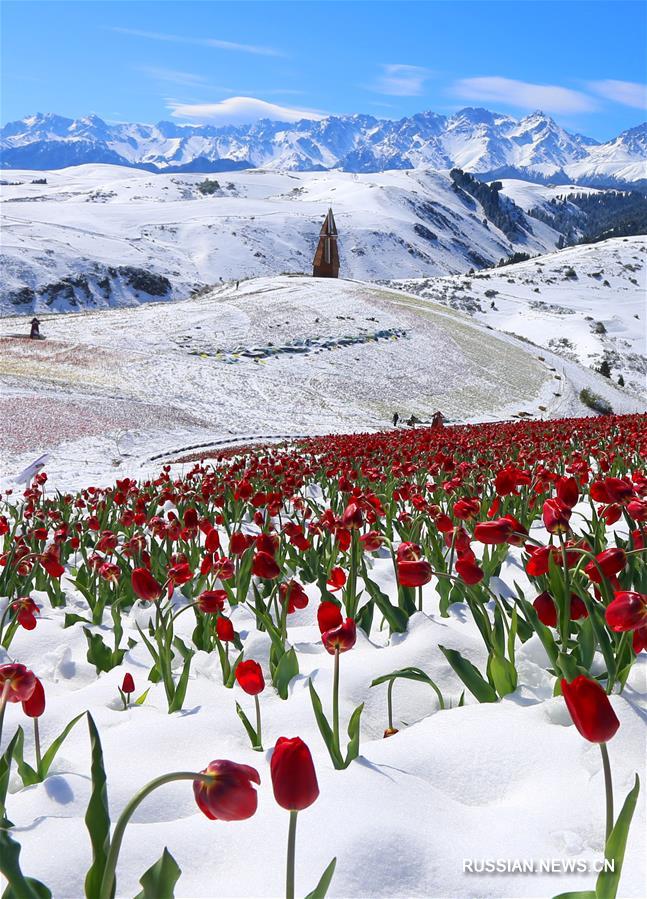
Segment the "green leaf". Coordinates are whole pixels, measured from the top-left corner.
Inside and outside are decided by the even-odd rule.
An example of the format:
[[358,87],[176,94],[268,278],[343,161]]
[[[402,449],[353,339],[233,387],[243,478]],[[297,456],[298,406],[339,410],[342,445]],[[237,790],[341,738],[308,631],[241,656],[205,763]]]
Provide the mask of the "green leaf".
[[51,899],[52,893],[46,886],[39,881],[32,878],[25,877],[21,871],[19,858],[21,850],[20,844],[11,837],[9,822],[5,819],[0,820],[0,871],[8,881],[8,885],[3,894],[3,899]]
[[336,769],[340,769],[344,768],[344,762],[337,747],[335,746],[333,732],[323,711],[321,701],[315,689],[311,679],[309,679],[309,690],[317,724],[324,742],[328,749],[333,764]]
[[495,702],[499,700],[495,690],[482,676],[473,664],[463,657],[458,651],[446,648],[439,644],[439,649],[443,652],[449,663],[455,672],[479,702]]
[[350,739],[348,744],[344,767],[348,767],[351,761],[358,757],[359,753],[360,737],[360,718],[364,705],[363,703],[355,709],[349,721],[347,732]]
[[19,732],[21,732],[21,728],[18,729],[9,743],[5,751],[0,758],[0,814],[4,814],[6,796],[8,788],[11,766],[16,745],[19,739]]
[[150,690],[150,686],[141,695],[135,700],[134,704],[135,706],[139,706],[143,705],[147,697]]
[[317,885],[314,890],[307,894],[306,899],[325,899],[326,895],[334,874],[337,860],[335,856],[329,864],[323,873]]
[[143,889],[134,899],[174,899],[174,888],[181,874],[181,870],[173,857],[165,846],[162,857],[139,878]]
[[388,597],[380,588],[376,583],[369,578],[365,561],[363,559],[362,566],[362,574],[365,585],[371,598],[386,620],[392,632],[402,632],[406,631],[409,616],[405,610],[397,606],[392,605]]
[[514,692],[517,686],[517,673],[515,668],[509,660],[502,656],[494,654],[488,659],[489,672],[492,677],[497,693],[502,697],[510,693]]
[[577,891],[575,892],[571,892],[559,894],[558,896],[554,897],[554,899],[596,899],[596,895],[595,891]]
[[169,704],[169,713],[181,710],[186,696],[191,663],[193,655],[193,650],[187,656],[184,662],[183,668],[175,688],[172,700]]
[[47,775],[57,753],[74,726],[86,713],[82,712],[70,721],[58,737],[52,742],[47,750],[43,755],[41,761],[41,766],[39,772],[41,780],[44,780]]
[[436,683],[421,669],[413,666],[409,666],[379,677],[372,681],[371,686],[376,686],[393,679],[400,678],[409,679],[427,684],[432,687],[438,698],[440,711],[445,709],[445,703],[441,692]]
[[91,745],[91,772],[92,790],[85,817],[85,821],[90,837],[93,860],[85,879],[85,892],[87,899],[98,899],[110,844],[110,821],[105,772],[102,749],[99,734],[91,714],[87,713],[88,726]]
[[606,844],[605,851],[605,858],[614,862],[614,871],[602,870],[597,878],[595,894],[596,899],[616,899],[625,852],[629,829],[637,802],[640,786],[639,776],[636,774],[633,788],[627,796]]
[[273,673],[272,679],[275,687],[280,697],[284,700],[288,698],[288,689],[290,681],[299,674],[299,668],[298,659],[295,651],[292,647],[282,655]]
[[251,742],[252,748],[257,748],[258,744],[258,736],[256,731],[238,702],[236,702],[236,711],[243,724]]
[[36,770],[24,760],[24,735],[22,727],[18,727],[15,737],[15,743],[13,755],[20,776],[24,786],[29,786],[40,782],[42,779]]

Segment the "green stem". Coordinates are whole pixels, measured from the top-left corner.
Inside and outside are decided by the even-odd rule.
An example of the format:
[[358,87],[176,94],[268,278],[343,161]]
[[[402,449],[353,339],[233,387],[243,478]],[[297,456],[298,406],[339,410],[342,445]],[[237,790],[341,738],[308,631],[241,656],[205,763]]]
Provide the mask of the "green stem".
[[387,692],[387,702],[388,724],[388,729],[393,729],[392,697],[392,693],[395,680],[393,677],[391,680],[389,680]]
[[562,534],[559,534],[559,539],[561,546],[563,565],[565,594],[561,612],[560,629],[560,633],[563,651],[567,653],[570,624],[571,593],[566,544]]
[[255,703],[256,717],[256,723],[257,745],[255,748],[262,751],[262,740],[261,721],[261,717],[260,704],[258,694],[254,696]]
[[418,611],[421,612],[423,611],[423,603],[422,586],[418,586]]
[[10,681],[7,679],[4,684],[1,696],[0,697],[0,746],[2,739],[2,734],[5,711],[9,693],[10,689]]
[[133,814],[144,799],[157,788],[175,781],[185,780],[210,782],[213,778],[212,776],[193,772],[175,772],[158,777],[146,785],[131,799],[122,812],[116,824],[107,857],[99,893],[98,899],[111,899],[115,882],[116,867],[121,846],[126,828]]
[[599,743],[602,756],[605,786],[606,812],[605,843],[605,848],[609,839],[614,823],[613,795],[612,778],[609,757],[606,742]]
[[33,718],[34,728],[34,739],[35,747],[36,769],[40,776],[41,770],[42,760],[40,739],[39,726],[39,721],[37,717]]
[[339,717],[339,658],[340,654],[339,649],[335,649],[334,668],[333,691],[333,736],[334,744],[338,751],[340,750]]
[[295,858],[296,836],[296,830],[298,810],[291,810],[290,815],[287,852],[286,887],[286,899],[294,899],[295,893]]

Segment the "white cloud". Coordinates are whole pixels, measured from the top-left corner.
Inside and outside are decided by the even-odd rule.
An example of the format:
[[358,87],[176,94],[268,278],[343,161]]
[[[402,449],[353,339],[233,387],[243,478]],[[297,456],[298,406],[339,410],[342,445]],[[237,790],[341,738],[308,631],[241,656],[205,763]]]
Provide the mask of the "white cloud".
[[165,68],[149,66],[141,66],[137,69],[156,81],[162,81],[184,86],[195,86],[204,85],[208,82],[205,77],[191,73],[184,72]]
[[188,104],[169,99],[167,104],[174,117],[193,119],[216,124],[250,124],[263,118],[282,122],[293,122],[303,119],[318,120],[324,118],[325,114],[314,110],[289,107],[267,102],[256,98],[239,96],[225,99],[216,103]]
[[416,96],[423,93],[424,83],[431,73],[428,69],[418,66],[402,64],[389,64],[382,66],[384,74],[376,81],[372,89],[383,94],[398,96]]
[[597,106],[592,98],[582,92],[554,85],[533,84],[498,76],[461,79],[453,84],[452,93],[466,100],[500,103],[510,106],[533,110],[538,109],[554,113],[571,113],[593,111]]
[[109,30],[119,33],[147,39],[168,42],[181,43],[247,53],[256,55],[273,56],[284,56],[282,52],[274,48],[264,46],[252,45],[211,38],[198,38],[179,35],[153,32],[135,29],[112,27]]
[[602,80],[600,81],[589,82],[588,87],[593,91],[601,96],[621,104],[642,109],[647,107],[647,85],[638,83],[616,80]]

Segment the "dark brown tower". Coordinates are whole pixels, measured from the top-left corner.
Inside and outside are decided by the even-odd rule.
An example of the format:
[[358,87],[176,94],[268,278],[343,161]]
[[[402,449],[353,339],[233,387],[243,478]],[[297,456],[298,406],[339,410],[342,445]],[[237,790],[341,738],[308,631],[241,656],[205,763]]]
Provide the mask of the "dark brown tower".
[[337,230],[332,210],[330,207],[321,228],[319,241],[313,263],[313,277],[326,277],[337,278],[339,271],[339,259],[337,242],[338,238]]

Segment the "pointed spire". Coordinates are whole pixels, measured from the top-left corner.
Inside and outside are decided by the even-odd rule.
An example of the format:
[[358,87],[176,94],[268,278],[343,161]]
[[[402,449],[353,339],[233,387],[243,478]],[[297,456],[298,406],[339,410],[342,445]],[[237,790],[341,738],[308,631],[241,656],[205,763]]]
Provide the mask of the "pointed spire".
[[313,277],[338,277],[339,268],[338,241],[338,234],[332,208],[329,208],[323,222],[313,264]]

